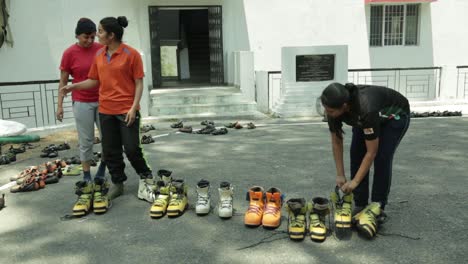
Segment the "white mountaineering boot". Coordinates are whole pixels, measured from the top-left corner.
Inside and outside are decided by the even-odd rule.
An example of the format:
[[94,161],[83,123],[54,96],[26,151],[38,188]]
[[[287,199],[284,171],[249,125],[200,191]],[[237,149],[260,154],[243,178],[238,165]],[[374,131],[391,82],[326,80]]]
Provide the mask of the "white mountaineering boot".
[[233,214],[233,188],[229,182],[221,182],[220,187],[218,190],[219,192],[218,213],[220,218],[231,218]]
[[198,182],[197,187],[197,195],[198,199],[196,205],[196,214],[199,215],[205,215],[209,213],[210,209],[210,185],[209,181],[203,179]]
[[154,179],[150,178],[145,178],[147,179],[141,179],[139,180],[138,197],[139,199],[149,201],[147,202],[153,203],[155,199],[155,192],[154,194],[155,184]]

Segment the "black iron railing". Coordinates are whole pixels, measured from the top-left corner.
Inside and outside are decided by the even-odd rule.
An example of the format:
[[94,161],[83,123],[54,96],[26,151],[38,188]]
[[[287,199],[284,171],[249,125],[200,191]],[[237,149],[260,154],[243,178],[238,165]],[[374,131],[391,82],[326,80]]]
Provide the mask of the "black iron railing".
[[[29,127],[43,127],[57,124],[56,115],[58,92],[58,86],[59,80],[44,80],[42,81],[10,82],[0,82],[0,119],[17,121],[22,123]],[[69,96],[65,98],[63,105],[64,111],[64,122],[70,122],[73,118],[72,104]]]

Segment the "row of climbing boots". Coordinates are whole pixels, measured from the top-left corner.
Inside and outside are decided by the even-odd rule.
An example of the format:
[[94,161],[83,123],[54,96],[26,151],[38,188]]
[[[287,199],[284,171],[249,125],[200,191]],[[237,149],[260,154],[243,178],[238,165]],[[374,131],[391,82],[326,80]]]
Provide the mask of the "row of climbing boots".
[[[231,218],[233,214],[233,186],[228,182],[221,182],[218,191],[219,195],[218,206],[218,213],[219,217],[224,218]],[[211,195],[210,190],[211,186],[209,181],[202,179],[197,184],[197,201],[195,209],[197,215],[206,215],[210,212],[211,208]]]
[[259,226],[261,225],[267,228],[276,228],[280,226],[281,220],[281,209],[283,201],[283,197],[281,191],[277,188],[271,188],[265,192],[263,188],[259,186],[255,186],[250,188],[248,192],[246,197],[249,202],[249,206],[246,212],[244,217],[244,221],[245,225],[253,227]]
[[166,214],[170,217],[176,217],[182,215],[188,207],[187,186],[184,180],[174,180],[171,175],[172,173],[171,171],[163,170],[158,171],[159,180],[156,181],[153,193],[154,193],[154,201],[150,209],[150,216],[153,218],[161,218]]
[[75,193],[79,196],[73,208],[73,215],[77,217],[83,216],[87,214],[92,210],[96,214],[102,214],[106,213],[109,207],[109,199],[107,195],[109,190],[109,184],[106,179],[96,178],[94,182],[84,181],[78,181],[75,185]]
[[[295,198],[287,200],[288,220],[288,234],[291,240],[303,240],[305,237],[308,229],[312,240],[318,242],[323,242],[326,238],[328,232],[325,223],[325,219],[329,212],[329,201],[325,198],[317,197],[312,200],[312,203],[308,203],[304,198]],[[307,223],[307,219],[309,219],[309,226]]]

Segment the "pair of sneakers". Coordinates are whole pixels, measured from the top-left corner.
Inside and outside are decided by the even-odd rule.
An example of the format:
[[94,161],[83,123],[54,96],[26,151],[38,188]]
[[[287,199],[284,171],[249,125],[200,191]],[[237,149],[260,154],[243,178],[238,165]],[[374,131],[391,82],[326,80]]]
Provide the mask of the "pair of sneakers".
[[[233,214],[233,186],[228,182],[221,182],[218,191],[219,195],[218,206],[218,214],[220,218],[231,218]],[[195,209],[197,215],[206,215],[210,212],[211,208],[211,202],[210,185],[209,181],[201,179],[197,184],[197,201]]]
[[187,195],[188,189],[186,184],[184,180],[172,178],[172,172],[167,170],[158,170],[158,176],[159,178],[156,182],[153,189],[154,200],[150,209],[150,214],[151,218],[160,218],[167,214],[170,217],[177,217],[182,215],[188,207],[188,199]]
[[107,195],[109,188],[109,184],[105,178],[95,178],[94,182],[86,181],[78,181],[75,185],[75,193],[79,196],[73,208],[73,216],[78,217],[84,216],[89,213],[92,209],[95,214],[101,214],[106,213],[109,207],[109,200]]

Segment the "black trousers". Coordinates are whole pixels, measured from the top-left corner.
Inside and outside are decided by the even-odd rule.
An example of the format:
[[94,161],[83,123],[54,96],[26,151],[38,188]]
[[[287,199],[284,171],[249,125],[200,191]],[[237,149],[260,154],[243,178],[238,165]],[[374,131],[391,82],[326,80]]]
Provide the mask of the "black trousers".
[[139,138],[140,134],[139,130],[141,117],[137,111],[135,122],[131,126],[127,127],[125,121],[125,114],[119,115],[115,115],[99,114],[102,134],[102,142],[103,154],[106,158],[107,167],[109,171],[113,183],[121,183],[127,180],[124,170],[125,168],[122,145],[126,155],[132,166],[141,178],[151,178],[151,171],[144,157]]
[[[409,126],[410,121],[410,117],[406,116],[401,116],[399,120],[392,119],[381,125],[379,140],[378,152],[373,163],[374,169],[374,174],[371,197],[371,202],[381,202],[383,209],[387,203],[389,193],[392,179],[392,165],[395,152],[401,140],[405,134]],[[350,151],[351,171],[351,179],[354,178],[358,170],[367,151],[364,136],[363,130],[359,128],[353,128],[353,133]],[[356,206],[367,206],[369,198],[369,171],[366,176],[353,192]]]

